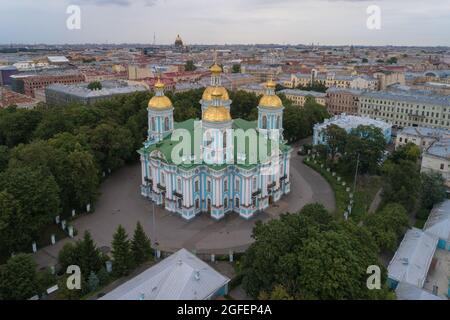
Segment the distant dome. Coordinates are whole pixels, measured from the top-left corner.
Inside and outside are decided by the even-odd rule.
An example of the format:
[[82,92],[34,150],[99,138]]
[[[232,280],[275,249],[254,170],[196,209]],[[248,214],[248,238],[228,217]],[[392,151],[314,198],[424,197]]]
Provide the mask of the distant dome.
[[183,42],[180,36],[181,35],[177,35],[175,42],[175,46],[177,47],[181,47],[183,46]]

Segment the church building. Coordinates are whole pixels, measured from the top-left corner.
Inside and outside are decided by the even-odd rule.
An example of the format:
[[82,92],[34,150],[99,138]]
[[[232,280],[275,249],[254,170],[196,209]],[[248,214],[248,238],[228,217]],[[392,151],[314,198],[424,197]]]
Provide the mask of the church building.
[[[181,123],[174,122],[172,101],[164,94],[164,84],[159,81],[155,84],[155,96],[151,98],[148,104],[148,137],[143,146],[139,151],[142,169],[141,194],[167,210],[178,214],[186,220],[190,220],[200,214],[207,214],[218,220],[229,214],[236,213],[243,218],[248,219],[278,200],[290,191],[289,173],[291,148],[283,142],[283,107],[281,99],[275,94],[275,82],[269,81],[266,85],[266,91],[258,105],[258,121],[249,121],[242,119],[232,119],[230,113],[231,101],[227,91],[221,84],[221,67],[215,63],[211,68],[211,83],[205,90],[201,100],[202,120],[190,119]],[[188,155],[183,154],[181,163],[175,161],[174,150],[180,141],[176,136],[178,131],[189,132],[192,138],[190,142],[192,147]],[[195,140],[195,134],[198,130],[202,133],[199,141]],[[252,133],[257,137],[257,141],[249,140]]]

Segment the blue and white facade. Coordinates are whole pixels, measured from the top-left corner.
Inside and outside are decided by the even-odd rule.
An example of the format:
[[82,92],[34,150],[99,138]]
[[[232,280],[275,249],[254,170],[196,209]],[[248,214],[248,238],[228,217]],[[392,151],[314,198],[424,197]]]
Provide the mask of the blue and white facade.
[[[214,80],[217,86],[208,88],[212,94],[211,100],[202,99],[203,116],[201,121],[188,120],[171,126],[173,107],[160,110],[149,109],[149,119],[155,118],[155,123],[163,123],[169,119],[169,126],[161,130],[159,126],[151,127],[148,140],[139,152],[141,156],[142,171],[141,194],[167,210],[178,214],[188,221],[203,212],[218,220],[231,213],[236,213],[243,218],[248,219],[278,200],[285,194],[290,193],[290,147],[284,144],[280,137],[278,153],[270,151],[265,161],[249,162],[250,155],[248,151],[240,153],[234,145],[234,139],[227,140],[226,136],[229,129],[243,129],[266,130],[276,128],[282,131],[282,122],[283,108],[279,106],[270,107],[266,105],[261,106],[257,123],[239,119],[231,119],[226,99],[224,101],[222,89],[214,90],[221,83]],[[200,146],[202,157],[205,149],[211,149],[208,153],[214,155],[213,159],[202,159],[193,163],[175,164],[172,158],[172,150],[178,142],[171,141],[171,130],[181,128],[193,133],[198,125],[204,133],[207,129],[219,137],[215,142],[202,141]],[[193,151],[190,160],[197,160]],[[272,97],[266,100],[272,101],[277,99]]]

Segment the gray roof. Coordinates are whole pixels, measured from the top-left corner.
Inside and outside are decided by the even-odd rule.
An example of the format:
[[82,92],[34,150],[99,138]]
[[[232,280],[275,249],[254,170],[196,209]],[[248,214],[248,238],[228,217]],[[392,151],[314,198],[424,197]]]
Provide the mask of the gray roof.
[[441,128],[418,127],[417,127],[406,127],[404,128],[397,133],[400,134],[407,134],[412,136],[423,137],[427,137],[439,139],[447,135],[450,135],[450,130]]
[[288,95],[301,96],[311,96],[317,98],[323,98],[327,95],[325,93],[313,91],[309,91],[296,89],[283,89],[285,90],[281,90],[277,93],[288,94]]
[[441,158],[444,158],[450,160],[450,137],[444,137],[446,138],[441,138],[440,140],[435,142],[426,150],[426,154]]
[[146,87],[142,85],[129,85],[126,81],[110,80],[108,81],[101,81],[102,89],[98,90],[92,90],[88,89],[88,83],[82,83],[78,84],[70,85],[61,84],[57,83],[47,86],[47,89],[51,91],[51,90],[64,93],[75,96],[86,98],[107,96],[119,94],[125,94],[134,92],[139,91],[147,91]]
[[435,295],[423,289],[417,287],[417,286],[404,282],[400,282],[397,287],[395,291],[396,293],[397,300],[445,300]]
[[202,300],[207,299],[219,289],[228,283],[230,279],[222,275],[207,264],[185,249],[180,250],[123,284],[101,298],[100,300]]
[[360,90],[347,88],[331,87],[329,88],[328,88],[326,92],[329,93],[335,93],[346,92],[351,93],[355,95],[360,95],[364,91]]
[[385,91],[369,91],[362,93],[361,97],[384,100],[389,100],[402,102],[421,103],[442,106],[446,106],[450,107],[450,96],[441,95],[433,94],[423,94],[416,91],[407,91],[397,92]]
[[450,200],[447,200],[439,204],[434,207],[431,212],[423,229],[428,233],[445,240],[450,241]]
[[330,125],[334,124],[344,129],[349,130],[357,127],[361,125],[368,126],[373,126],[379,128],[383,131],[391,128],[390,124],[384,121],[374,119],[367,117],[356,116],[352,115],[348,115],[343,113],[343,114],[335,116],[329,119],[325,119],[324,123],[319,123],[314,125],[314,130],[323,130]]
[[416,228],[413,228],[407,231],[403,239],[394,256],[388,266],[388,277],[400,282],[405,282],[421,288],[423,287],[429,268],[437,246],[438,238],[421,230]]

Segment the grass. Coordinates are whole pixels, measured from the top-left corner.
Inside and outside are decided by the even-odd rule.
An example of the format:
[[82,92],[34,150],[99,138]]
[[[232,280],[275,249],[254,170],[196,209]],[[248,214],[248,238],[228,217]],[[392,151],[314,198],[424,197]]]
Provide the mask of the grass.
[[336,209],[335,213],[339,218],[343,218],[343,214],[347,208],[349,201],[349,197],[346,191],[346,187],[342,186],[342,180],[338,183],[336,177],[333,177],[331,172],[327,172],[326,168],[321,168],[319,163],[314,163],[312,160],[308,161],[304,157],[304,163],[323,176],[332,188],[335,196],[336,204]]
[[[354,203],[350,217],[357,222],[361,221],[365,217],[372,202],[380,188],[382,183],[381,177],[377,176],[366,176],[358,178],[356,191],[354,195]],[[336,211],[335,213],[338,218],[342,218],[344,213],[347,209],[350,200],[349,195],[346,190],[347,186],[352,186],[346,178],[342,176],[340,182],[337,182],[337,176],[341,175],[337,174],[334,178],[331,172],[327,171],[325,166],[321,169],[321,162],[314,163],[313,160],[308,161],[304,157],[304,163],[323,176],[332,188],[336,199]],[[346,187],[342,186],[342,181],[346,181]]]

